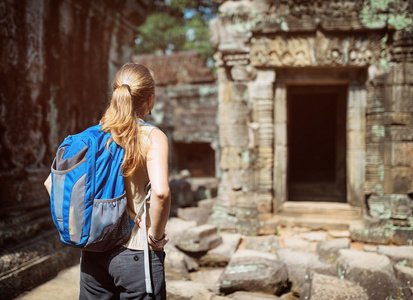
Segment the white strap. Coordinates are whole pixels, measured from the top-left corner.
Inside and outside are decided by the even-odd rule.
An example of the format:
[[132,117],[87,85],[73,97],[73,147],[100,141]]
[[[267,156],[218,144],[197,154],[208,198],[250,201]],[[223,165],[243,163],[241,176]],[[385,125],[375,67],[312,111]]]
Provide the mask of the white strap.
[[149,252],[147,236],[146,229],[146,217],[147,211],[146,206],[147,200],[150,198],[151,192],[150,188],[149,190],[146,197],[145,198],[143,206],[144,206],[144,212],[142,216],[142,220],[140,224],[144,224],[141,226],[143,239],[144,247],[144,258],[145,276],[146,292],[149,294],[153,293],[151,282],[150,272],[149,257]]

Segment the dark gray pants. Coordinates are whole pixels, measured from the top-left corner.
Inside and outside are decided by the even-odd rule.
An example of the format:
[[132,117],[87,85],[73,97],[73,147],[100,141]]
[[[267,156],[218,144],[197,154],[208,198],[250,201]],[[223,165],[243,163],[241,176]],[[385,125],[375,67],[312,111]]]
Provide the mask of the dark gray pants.
[[154,294],[146,294],[144,267],[144,252],[140,250],[132,250],[122,247],[120,247],[113,250],[101,253],[82,251],[80,281],[80,300],[86,300],[97,299],[101,300],[118,299],[122,300],[131,299],[155,299],[157,300],[166,299],[166,293],[164,269],[164,263],[165,255],[164,251],[150,251],[150,259],[151,277]]

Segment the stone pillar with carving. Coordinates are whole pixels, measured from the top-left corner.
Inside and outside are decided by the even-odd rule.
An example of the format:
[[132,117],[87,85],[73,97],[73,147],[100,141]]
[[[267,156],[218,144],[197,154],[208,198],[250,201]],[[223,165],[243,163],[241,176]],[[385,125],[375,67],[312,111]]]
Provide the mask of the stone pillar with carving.
[[220,228],[240,232],[244,234],[257,234],[259,230],[259,211],[257,205],[257,192],[259,188],[263,190],[271,190],[272,167],[256,168],[258,161],[261,166],[272,160],[272,151],[271,138],[266,140],[267,136],[272,134],[272,126],[261,126],[256,115],[264,116],[263,121],[268,113],[265,109],[271,108],[271,103],[272,81],[262,82],[261,78],[267,76],[260,73],[256,85],[249,84],[257,78],[257,70],[250,65],[250,49],[249,42],[251,35],[249,17],[252,7],[252,1],[227,1],[220,6],[218,19],[214,20],[211,26],[211,42],[217,50],[215,57],[218,70],[219,94],[219,129],[221,156],[220,160],[221,180],[217,201],[212,218]]

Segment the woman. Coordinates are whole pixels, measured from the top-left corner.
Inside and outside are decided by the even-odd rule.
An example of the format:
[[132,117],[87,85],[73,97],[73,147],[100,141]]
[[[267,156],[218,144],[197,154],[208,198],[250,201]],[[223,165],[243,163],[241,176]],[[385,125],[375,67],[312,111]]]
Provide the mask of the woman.
[[[165,134],[157,128],[144,122],[144,118],[154,107],[154,79],[150,71],[144,65],[130,63],[124,65],[115,76],[111,101],[101,121],[101,129],[112,134],[112,139],[119,145],[124,148],[124,160],[122,166],[128,203],[128,212],[132,219],[136,214],[146,195],[146,185],[151,182],[151,191],[149,213],[146,223],[147,227],[148,243],[152,251],[150,251],[152,288],[153,294],[146,294],[144,270],[144,243],[140,226],[140,218],[134,227],[128,242],[122,247],[101,253],[82,251],[80,285],[80,299],[166,299],[164,271],[164,260],[165,256],[163,248],[169,239],[164,232],[170,209],[170,194],[168,182],[168,143]],[[50,175],[45,184],[50,194]]]

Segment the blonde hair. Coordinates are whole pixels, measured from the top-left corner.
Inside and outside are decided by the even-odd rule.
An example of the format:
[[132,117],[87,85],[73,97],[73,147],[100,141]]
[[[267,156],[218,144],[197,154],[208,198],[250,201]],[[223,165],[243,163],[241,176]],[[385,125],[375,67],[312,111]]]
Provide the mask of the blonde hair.
[[108,146],[113,140],[124,149],[124,157],[122,165],[123,177],[131,176],[145,158],[147,149],[146,142],[143,141],[143,135],[139,126],[145,113],[144,108],[145,103],[154,93],[155,84],[154,79],[150,70],[142,65],[134,63],[129,63],[122,66],[116,74],[113,84],[113,92],[109,106],[103,116],[101,122],[101,129],[112,134],[111,138],[108,142]]

